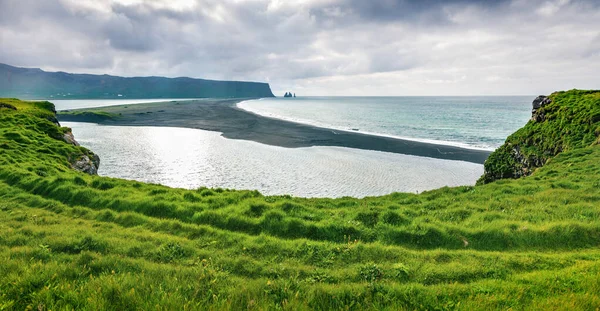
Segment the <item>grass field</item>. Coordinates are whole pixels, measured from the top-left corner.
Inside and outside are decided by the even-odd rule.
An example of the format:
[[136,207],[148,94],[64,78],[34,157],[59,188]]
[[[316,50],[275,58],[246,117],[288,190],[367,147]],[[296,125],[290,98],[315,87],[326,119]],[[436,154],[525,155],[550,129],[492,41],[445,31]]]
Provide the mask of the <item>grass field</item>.
[[[252,310],[383,310],[532,310],[598,310],[600,306],[600,149],[597,143],[600,124],[594,113],[600,106],[600,92],[573,91],[553,94],[554,117],[541,124],[530,124],[509,139],[514,145],[519,136],[532,153],[550,148],[542,133],[552,133],[551,141],[562,143],[560,151],[547,158],[544,166],[519,179],[503,179],[471,187],[443,188],[419,194],[394,193],[383,197],[326,199],[307,199],[284,196],[264,196],[255,191],[208,189],[186,190],[84,174],[71,169],[71,163],[91,151],[65,143],[60,136],[70,129],[55,126],[51,104],[0,99],[17,110],[0,107],[0,310],[200,310],[211,309]],[[586,119],[576,112],[592,106],[592,114]],[[506,165],[489,162],[486,169]],[[565,125],[556,133],[550,130],[558,124]]]

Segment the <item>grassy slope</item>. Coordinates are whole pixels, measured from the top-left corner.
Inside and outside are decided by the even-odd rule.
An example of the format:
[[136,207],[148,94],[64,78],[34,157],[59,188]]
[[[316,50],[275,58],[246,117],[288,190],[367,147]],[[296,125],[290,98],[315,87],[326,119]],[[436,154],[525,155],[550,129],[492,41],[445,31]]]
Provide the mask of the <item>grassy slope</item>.
[[285,196],[265,197],[256,192],[213,189],[187,190],[82,174],[70,169],[68,158],[88,151],[53,138],[58,128],[45,119],[49,113],[45,105],[11,101],[19,110],[0,109],[0,284],[0,309],[158,309],[292,309],[560,309],[594,310],[600,305],[600,146],[583,146],[563,152],[528,177],[498,181],[474,187],[443,188],[418,195],[398,193],[374,198],[304,199]]
[[539,109],[538,113],[545,115],[545,121],[541,122],[530,121],[523,127],[508,137],[504,145],[491,154],[485,164],[485,174],[480,178],[479,183],[485,183],[504,178],[517,178],[531,174],[536,167],[542,166],[550,159],[561,152],[589,146],[594,143],[598,143],[598,138],[600,134],[600,91],[572,90],[567,92],[556,92],[550,95],[551,103]]

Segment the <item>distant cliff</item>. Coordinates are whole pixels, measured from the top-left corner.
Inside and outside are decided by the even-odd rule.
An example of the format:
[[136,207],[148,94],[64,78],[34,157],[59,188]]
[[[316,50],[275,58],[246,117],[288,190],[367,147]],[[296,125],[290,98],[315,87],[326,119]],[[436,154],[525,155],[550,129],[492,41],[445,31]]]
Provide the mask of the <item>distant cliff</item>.
[[80,98],[92,99],[109,98],[235,98],[262,97],[274,97],[268,83],[206,80],[183,77],[177,78],[153,77],[122,77],[106,75],[74,74],[62,72],[46,72],[40,69],[22,68],[0,64],[0,97],[75,99]]
[[526,125],[508,137],[505,143],[490,155],[484,164],[485,172],[478,182],[486,183],[505,178],[517,178],[529,175],[537,168],[544,165],[559,153],[600,143],[600,91],[588,90],[571,90],[564,92],[556,92],[548,96],[539,96],[532,102],[532,117]]

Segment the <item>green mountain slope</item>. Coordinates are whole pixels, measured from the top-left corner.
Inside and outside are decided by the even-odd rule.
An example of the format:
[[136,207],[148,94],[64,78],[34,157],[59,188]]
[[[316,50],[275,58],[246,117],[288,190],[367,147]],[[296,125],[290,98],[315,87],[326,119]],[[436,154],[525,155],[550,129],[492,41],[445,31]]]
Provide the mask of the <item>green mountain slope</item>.
[[78,98],[90,99],[109,98],[134,98],[138,99],[149,98],[242,98],[274,97],[268,83],[228,81],[219,81],[187,78],[143,77],[121,77],[105,75],[75,74],[60,72],[46,72],[39,69],[19,68],[0,63],[0,97],[41,98],[73,99]]
[[[185,190],[85,174],[72,169],[80,159],[94,156],[89,150],[67,143],[68,129],[55,126],[51,104],[0,100],[0,280],[0,309],[146,310],[151,309],[184,310],[228,309],[345,310],[488,310],[493,309],[594,310],[600,307],[600,146],[588,142],[566,148],[527,176],[517,179],[504,179],[472,187],[443,188],[419,194],[396,193],[373,198],[307,199],[284,196],[264,196],[257,192],[214,189]],[[570,101],[556,101],[559,110],[569,111],[600,92],[566,91]],[[581,133],[564,133],[562,142],[578,137]],[[540,122],[535,136],[553,123]],[[576,126],[578,118],[564,119],[564,123]],[[599,107],[600,100],[592,98],[589,107]]]

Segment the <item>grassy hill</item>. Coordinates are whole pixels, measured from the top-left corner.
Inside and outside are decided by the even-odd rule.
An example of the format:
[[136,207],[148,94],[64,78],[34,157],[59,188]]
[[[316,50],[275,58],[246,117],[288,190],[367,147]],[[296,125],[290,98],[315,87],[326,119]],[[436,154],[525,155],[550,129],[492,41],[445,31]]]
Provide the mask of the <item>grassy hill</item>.
[[19,68],[0,63],[0,97],[14,97],[38,99],[43,98],[71,99],[80,98],[86,99],[157,98],[244,98],[273,97],[269,83],[206,80],[183,77],[176,78],[154,77],[122,77],[106,75],[74,74],[62,72],[46,72],[36,68]]
[[[264,196],[257,192],[202,188],[187,190],[84,174],[72,169],[74,161],[92,152],[64,141],[61,135],[70,131],[53,124],[52,104],[0,99],[0,289],[0,310],[69,310],[142,310],[157,309],[180,310],[212,309],[251,310],[364,310],[487,310],[491,309],[594,310],[600,308],[600,147],[595,139],[578,139],[582,134],[571,130],[555,134],[552,118],[525,126],[533,129],[526,136],[543,137],[543,146],[534,138],[528,146],[532,150],[558,142],[574,142],[547,159],[540,168],[531,167],[531,175],[516,179],[501,179],[470,187],[443,188],[419,194],[396,193],[372,198],[306,199],[287,196]],[[600,108],[600,92],[571,91],[550,96],[560,122],[569,129],[599,127],[598,120],[591,124],[577,114],[563,114],[580,106]],[[503,165],[497,152],[486,164],[487,173]],[[552,133],[550,142],[540,133]],[[515,134],[506,142],[514,144]]]
[[504,178],[517,178],[529,175],[538,167],[542,166],[559,153],[589,146],[593,144],[598,144],[600,135],[600,91],[571,90],[567,92],[555,92],[548,97],[540,96],[535,100],[545,103],[534,109],[531,120],[523,127],[508,137],[505,143],[492,154],[485,163],[485,173],[478,182],[485,183]]

